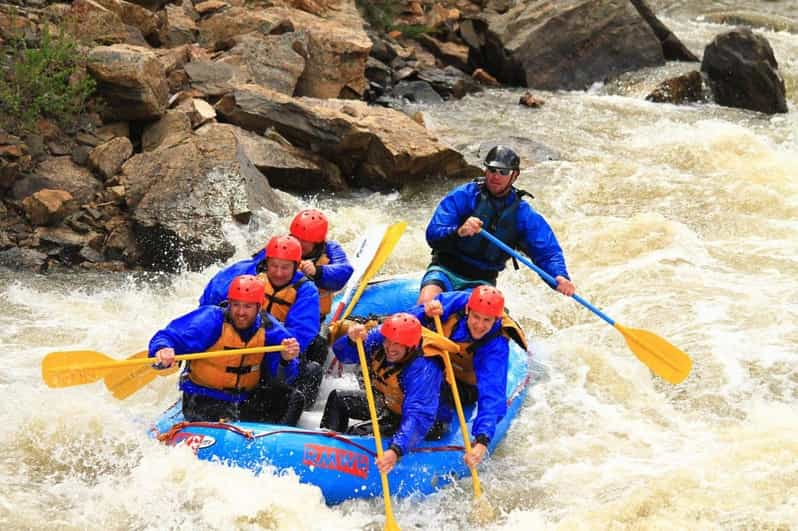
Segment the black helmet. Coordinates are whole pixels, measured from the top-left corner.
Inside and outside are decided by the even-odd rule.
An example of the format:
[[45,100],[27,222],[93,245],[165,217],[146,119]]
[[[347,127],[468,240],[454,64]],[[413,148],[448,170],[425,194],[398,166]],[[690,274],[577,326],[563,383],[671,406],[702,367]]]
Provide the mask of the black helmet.
[[519,170],[520,168],[520,158],[513,150],[505,146],[499,145],[495,145],[488,153],[485,159],[485,165],[488,167],[504,169]]

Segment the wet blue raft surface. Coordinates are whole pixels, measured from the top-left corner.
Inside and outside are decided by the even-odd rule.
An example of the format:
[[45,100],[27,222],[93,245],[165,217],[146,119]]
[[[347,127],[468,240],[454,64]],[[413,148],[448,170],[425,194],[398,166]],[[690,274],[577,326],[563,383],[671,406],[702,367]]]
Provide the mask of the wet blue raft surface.
[[[374,464],[375,444],[373,437],[343,435],[323,430],[303,429],[270,424],[239,422],[184,423],[179,401],[154,424],[153,434],[170,444],[183,444],[192,447],[200,459],[220,461],[227,464],[258,470],[265,466],[272,466],[280,470],[292,469],[302,482],[313,484],[320,488],[328,504],[336,504],[351,498],[365,498],[382,495],[380,476]],[[403,457],[388,477],[392,494],[401,497],[417,493],[428,494],[458,478],[468,475],[469,471],[463,462],[463,441],[458,422],[453,422],[451,431],[438,441],[426,441]],[[383,315],[409,308],[414,304],[418,293],[418,278],[398,278],[369,284],[353,312],[352,316]],[[508,413],[499,424],[490,445],[491,452],[504,440],[507,431],[517,416],[530,382],[530,364],[527,353],[511,341],[507,391]],[[474,408],[466,408],[465,414],[470,428]]]

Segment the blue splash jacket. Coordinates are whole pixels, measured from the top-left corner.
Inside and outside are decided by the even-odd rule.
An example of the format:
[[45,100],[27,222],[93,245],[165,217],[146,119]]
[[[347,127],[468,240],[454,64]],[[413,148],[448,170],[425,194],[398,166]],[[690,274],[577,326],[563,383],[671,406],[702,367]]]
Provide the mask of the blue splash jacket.
[[[172,321],[168,325],[153,336],[149,344],[149,356],[154,357],[156,352],[163,348],[173,348],[176,354],[181,354],[206,351],[217,342],[221,335],[225,317],[225,309],[218,306],[202,306]],[[265,353],[261,366],[263,377],[279,378],[289,384],[296,380],[299,370],[299,358],[294,359],[281,366],[281,353]],[[286,329],[273,317],[261,312],[248,330],[239,333],[244,341],[249,340],[259,329],[264,317],[270,319],[271,326],[266,333],[266,346],[280,345],[283,339],[292,337]],[[198,385],[183,377],[180,384],[180,389],[185,392],[207,396],[212,398],[234,402],[242,401],[248,397],[248,393],[234,394]],[[281,376],[281,367],[284,372]]]
[[[424,437],[431,427],[435,419],[439,401],[442,378],[442,368],[436,360],[419,355],[403,369],[398,378],[404,395],[400,425],[388,445],[396,446],[403,455],[414,448]],[[356,344],[349,340],[348,335],[338,339],[333,346],[333,352],[342,363],[360,364]],[[373,353],[383,346],[384,337],[376,327],[369,332],[364,342],[364,349],[369,362]]]

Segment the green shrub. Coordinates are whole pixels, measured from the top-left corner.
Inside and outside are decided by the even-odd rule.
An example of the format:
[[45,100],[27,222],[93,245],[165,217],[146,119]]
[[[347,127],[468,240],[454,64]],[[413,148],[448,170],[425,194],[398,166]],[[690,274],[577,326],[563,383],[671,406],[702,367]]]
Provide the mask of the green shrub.
[[374,30],[381,32],[385,32],[391,29],[394,20],[400,12],[401,8],[399,4],[399,0],[356,0],[356,4],[363,16],[370,24]]
[[87,99],[94,91],[96,85],[93,79],[85,74],[84,61],[74,40],[61,32],[55,36],[44,30],[37,47],[29,47],[24,38],[12,40],[0,49],[0,55],[9,58],[5,71],[0,73],[0,125],[12,130],[24,131],[33,129],[37,119],[43,116],[53,119],[63,125],[78,115],[84,108]]

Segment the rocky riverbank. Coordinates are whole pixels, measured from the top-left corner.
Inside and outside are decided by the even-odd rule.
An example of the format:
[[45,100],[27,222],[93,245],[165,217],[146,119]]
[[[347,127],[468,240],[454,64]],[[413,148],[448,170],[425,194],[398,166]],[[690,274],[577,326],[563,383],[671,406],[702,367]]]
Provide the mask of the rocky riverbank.
[[[0,265],[44,271],[57,265],[102,269],[197,267],[228,258],[233,252],[220,227],[231,220],[245,224],[258,209],[290,214],[274,188],[299,193],[360,187],[392,189],[431,178],[461,178],[477,175],[481,170],[426,130],[422,117],[402,113],[402,102],[435,103],[501,85],[525,86],[533,90],[522,103],[534,107],[545,103],[545,90],[580,90],[623,73],[675,61],[699,61],[641,0],[487,1],[465,0],[356,2],[352,0],[214,0],[174,3],[157,0],[78,0],[68,3],[33,0],[0,6],[0,38],[10,66],[23,57],[21,50],[41,48],[44,34],[77,42],[71,86],[88,77],[97,87],[81,113],[68,120],[42,114],[26,127],[8,119],[0,132]],[[652,90],[650,100],[682,104],[714,98],[719,103],[768,113],[786,112],[784,85],[768,41],[748,29],[739,28],[720,34],[707,48],[700,68]],[[14,86],[15,69],[4,70],[7,86]]]

